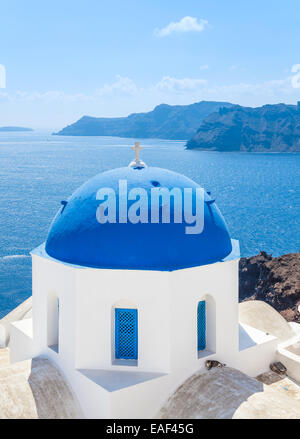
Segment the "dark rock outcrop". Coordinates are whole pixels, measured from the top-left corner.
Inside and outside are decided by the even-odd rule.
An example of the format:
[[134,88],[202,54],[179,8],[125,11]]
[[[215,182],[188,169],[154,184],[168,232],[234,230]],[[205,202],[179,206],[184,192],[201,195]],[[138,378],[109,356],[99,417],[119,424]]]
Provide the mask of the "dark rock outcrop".
[[180,105],[174,106],[163,104],[156,106],[154,110],[147,113],[136,113],[132,114],[127,117],[113,118],[98,118],[85,116],[55,134],[59,135],[78,136],[110,136],[144,138],[154,138],[184,140],[188,139],[195,134],[203,119],[211,113],[217,111],[222,107],[230,107],[232,104],[224,102],[211,102],[204,101],[189,105]]
[[291,105],[279,104],[277,105],[266,105],[256,108],[244,107],[236,105],[229,108],[222,108],[217,112],[211,114],[203,121],[194,137],[187,144],[187,149],[195,149],[226,151],[265,152],[300,152],[300,105]]
[[294,321],[300,323],[300,314],[297,307],[300,303],[300,253],[294,253],[288,254],[275,258],[264,252],[262,252],[255,256],[247,258],[241,258],[239,268],[239,299],[241,302],[247,300],[259,300],[264,301],[272,306],[288,321]]

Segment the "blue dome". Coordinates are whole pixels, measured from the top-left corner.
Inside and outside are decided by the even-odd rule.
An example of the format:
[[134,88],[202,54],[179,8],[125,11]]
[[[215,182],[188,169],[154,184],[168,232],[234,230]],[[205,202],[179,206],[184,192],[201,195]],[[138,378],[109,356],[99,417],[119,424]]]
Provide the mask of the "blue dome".
[[[102,173],[89,180],[78,189],[74,193],[58,212],[50,228],[45,247],[47,254],[55,259],[76,265],[99,268],[162,270],[167,271],[212,263],[222,260],[231,253],[232,245],[228,230],[220,211],[208,194],[204,192],[204,228],[201,234],[185,234],[185,228],[190,225],[183,220],[181,224],[171,221],[163,224],[161,220],[157,223],[119,223],[121,222],[100,224],[96,217],[96,212],[100,202],[95,197],[100,188],[113,188],[116,194],[116,213],[118,219],[119,180],[127,180],[128,192],[133,188],[139,187],[146,190],[150,201],[150,192],[153,187],[180,188],[193,188],[193,199],[197,188],[201,187],[197,183],[182,175],[165,169],[150,167],[135,169],[131,167],[125,167]],[[134,201],[128,201],[129,208]],[[172,213],[172,205],[172,200],[169,208]],[[148,207],[150,219],[150,205]]]

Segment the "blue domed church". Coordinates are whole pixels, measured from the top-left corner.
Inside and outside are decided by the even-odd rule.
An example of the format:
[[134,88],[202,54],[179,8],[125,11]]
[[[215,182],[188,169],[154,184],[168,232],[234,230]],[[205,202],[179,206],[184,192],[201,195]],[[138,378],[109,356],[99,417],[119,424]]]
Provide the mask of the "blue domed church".
[[239,243],[231,238],[225,221],[213,198],[195,182],[184,176],[166,169],[147,166],[139,157],[139,143],[134,146],[136,156],[129,166],[101,173],[85,183],[62,203],[51,225],[46,241],[32,252],[33,326],[31,345],[20,330],[11,342],[11,356],[15,362],[30,357],[46,357],[59,368],[76,396],[85,416],[91,418],[153,418],[168,398],[185,380],[198,371],[204,369],[206,360],[216,359],[253,376],[264,370],[269,359],[265,358],[262,363],[257,354],[253,355],[246,328],[238,324],[238,279]]

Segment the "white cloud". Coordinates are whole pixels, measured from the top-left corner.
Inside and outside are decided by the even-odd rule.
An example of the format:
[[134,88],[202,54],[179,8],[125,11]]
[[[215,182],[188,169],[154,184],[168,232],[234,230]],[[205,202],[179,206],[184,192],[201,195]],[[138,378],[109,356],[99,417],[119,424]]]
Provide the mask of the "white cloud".
[[168,25],[161,29],[156,28],[154,31],[154,34],[159,37],[162,37],[170,35],[172,33],[198,32],[202,32],[208,24],[208,21],[203,19],[198,19],[194,17],[186,16],[177,22],[172,22],[168,24]]
[[188,91],[195,90],[200,87],[203,87],[207,82],[206,80],[197,78],[184,78],[180,79],[168,76],[164,76],[155,86],[156,89],[162,91]]
[[297,73],[300,69],[300,64],[296,64],[292,66],[291,71],[293,73]]
[[291,77],[291,81],[292,87],[296,89],[300,88],[300,64],[296,64],[292,66],[291,72],[295,74],[295,75]]
[[136,94],[138,90],[136,85],[133,80],[127,77],[122,77],[121,75],[117,75],[116,77],[116,81],[110,84],[106,84],[98,90],[97,91],[97,95],[100,96],[113,95],[115,92],[120,93],[131,94]]
[[201,70],[205,70],[209,69],[209,68],[208,64],[203,64],[205,65],[201,65],[199,69]]
[[299,100],[294,88],[292,87],[290,78],[286,78],[279,80],[271,80],[258,83],[237,83],[222,85],[210,85],[204,88],[199,100],[203,99],[206,100],[223,100],[248,106],[258,106],[266,104],[272,104],[282,102],[291,102]]
[[2,111],[2,125],[14,125],[38,127],[44,128],[48,126],[57,129],[67,125],[70,121],[79,119],[84,114],[107,117],[127,116],[129,113],[149,111],[162,102],[172,105],[185,105],[204,100],[228,101],[234,103],[247,106],[257,106],[282,102],[293,104],[300,100],[300,88],[294,88],[292,84],[292,78],[300,72],[300,65],[296,66],[291,74],[291,68],[287,69],[290,73],[280,79],[258,82],[250,82],[217,83],[210,79],[206,82],[203,78],[178,78],[170,76],[164,76],[157,82],[140,87],[129,77],[118,76],[110,82],[101,86],[99,90],[83,93],[68,93],[60,90],[40,91],[10,91],[0,89],[0,100]]
[[119,105],[123,105],[125,114],[128,108],[135,108],[134,102],[139,107],[143,109],[146,102],[148,107],[163,102],[174,104],[186,104],[194,101],[207,100],[225,100],[243,105],[258,106],[266,103],[293,102],[300,100],[299,90],[300,86],[300,79],[296,79],[300,72],[300,64],[293,67],[293,73],[283,79],[252,83],[243,82],[228,84],[216,84],[201,78],[178,78],[171,76],[164,76],[157,82],[140,88],[130,77],[118,75],[111,83],[107,83],[91,93],[69,93],[53,90],[41,92],[37,91],[27,92],[20,91],[10,92],[0,90],[0,102],[13,104],[22,102],[29,103],[44,103],[56,105],[62,103],[73,107],[77,105],[80,111],[90,112],[92,107],[97,115],[99,103],[105,104],[105,108],[113,108],[112,113],[118,114]]
[[114,95],[133,95],[140,91],[132,79],[118,75],[116,75],[116,80],[109,84],[104,84],[101,88],[90,94],[80,93],[68,93],[58,90],[51,90],[43,92],[33,91],[31,92],[17,91],[10,93],[0,91],[0,100],[5,101],[25,101],[29,102],[31,101],[60,102],[70,102],[97,101],[101,97],[105,98]]

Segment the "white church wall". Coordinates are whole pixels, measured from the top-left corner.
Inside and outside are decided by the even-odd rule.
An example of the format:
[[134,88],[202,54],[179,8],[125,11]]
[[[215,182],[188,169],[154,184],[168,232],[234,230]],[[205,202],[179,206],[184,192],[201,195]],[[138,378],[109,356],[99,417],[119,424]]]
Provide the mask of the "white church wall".
[[[91,269],[78,269],[76,276],[76,296],[77,300],[76,309],[77,330],[76,335],[76,368],[109,369],[121,370],[136,368],[140,370],[156,372],[165,372],[169,370],[170,353],[169,332],[169,293],[168,272]],[[137,363],[132,362],[133,366],[127,361],[114,361],[114,310],[116,306],[125,307],[135,307],[138,311],[138,358]]]
[[[168,399],[191,375],[197,371],[205,371],[205,364],[207,357],[198,360],[197,365],[191,363],[190,365],[187,360],[185,370],[179,369],[172,370],[171,373],[156,379],[144,382],[134,386],[127,387],[111,393],[111,401],[110,418],[135,418],[139,419],[156,417],[161,407],[165,404]],[[214,359],[214,355],[208,357]]]
[[201,358],[198,354],[197,345],[197,306],[199,301],[208,298],[206,330],[207,342],[207,350],[216,353],[216,357],[221,361],[231,361],[238,351],[238,261],[232,261],[220,263],[171,272],[171,298],[172,302],[171,309],[171,333],[172,369],[180,369],[184,372],[188,367],[196,371]]
[[[74,367],[74,360],[75,342],[74,338],[75,330],[74,310],[75,304],[75,273],[73,267],[45,258],[33,254],[33,323],[34,355],[46,355],[51,359],[63,367]],[[56,331],[58,331],[58,337],[59,353],[49,347],[49,346],[56,336]],[[59,300],[59,316],[57,312],[57,300]]]
[[[118,270],[108,270],[74,267],[33,255],[33,283],[34,355],[45,355],[57,364],[76,395],[86,417],[107,418],[153,417],[168,398],[185,380],[198,370],[205,370],[206,358],[216,359],[253,376],[266,369],[276,350],[276,342],[270,340],[239,352],[238,343],[238,260],[170,272]],[[136,308],[138,312],[138,361],[134,366],[114,361],[114,311],[116,307],[125,308]],[[83,374],[79,369],[93,369],[111,371],[150,372],[167,373],[163,376],[111,392]],[[48,347],[49,333],[47,319],[48,307],[53,305],[52,299],[59,300],[59,354]],[[197,311],[198,301],[206,300],[206,350],[199,355],[197,344]]]
[[47,302],[47,345],[57,351],[58,351],[59,347],[59,299],[55,291],[48,291]]
[[47,331],[45,327],[47,303],[49,293],[60,300],[60,321],[67,322],[60,331],[59,338],[61,353],[60,357],[71,364],[73,360],[76,368],[125,369],[131,370],[131,366],[126,366],[114,363],[114,307],[134,307],[138,308],[138,359],[137,366],[139,370],[158,372],[169,372],[171,357],[174,368],[186,369],[187,362],[193,362],[192,370],[198,366],[197,336],[197,305],[200,300],[206,300],[207,329],[207,354],[216,352],[222,361],[222,352],[226,351],[226,357],[232,356],[232,350],[237,349],[237,262],[233,261],[171,272],[162,272],[119,270],[101,270],[73,267],[33,255],[33,290],[38,283],[39,293],[34,296],[35,323],[37,336],[35,342],[39,352],[47,352]]
[[[73,267],[33,255],[33,292],[38,291],[34,296],[34,311],[36,330],[35,345],[39,354],[45,354],[61,368],[75,391],[87,416],[111,416],[128,411],[130,417],[134,415],[130,407],[126,409],[120,406],[123,397],[129,404],[130,398],[141,398],[144,387],[149,393],[149,401],[153,401],[153,409],[164,402],[176,388],[197,370],[204,369],[205,355],[215,354],[209,357],[224,360],[221,350],[224,343],[222,339],[224,330],[228,358],[232,356],[232,341],[235,337],[235,319],[237,327],[237,263],[229,262],[171,272],[116,270],[101,270],[86,268]],[[114,307],[134,307],[138,309],[138,359],[137,366],[114,364]],[[87,379],[75,369],[134,370],[170,373],[165,377],[115,392],[108,395],[101,386],[88,381],[89,397],[82,385]],[[59,355],[47,347],[47,304],[49,293],[58,298],[60,303]],[[207,300],[207,350],[202,358],[198,358],[197,343],[197,305],[200,300]],[[142,417],[156,414],[145,401],[137,411]],[[100,405],[99,394],[112,403],[111,409]],[[114,395],[119,394],[123,395],[120,399]],[[92,408],[98,403],[98,408]]]
[[170,376],[166,376],[152,380],[114,392],[110,394],[111,401],[110,418],[133,419],[131,418],[137,419],[154,418],[165,401],[166,399],[166,395],[171,394],[172,380]]
[[56,359],[56,364],[60,369],[66,381],[77,399],[85,417],[90,419],[109,418],[111,415],[111,394],[81,373],[73,367],[65,367],[62,371],[62,364]]
[[269,370],[269,366],[274,360],[275,362],[278,339],[272,336],[269,336],[269,340],[251,347],[242,351],[240,351],[235,363],[234,362],[234,367],[239,370],[252,377],[256,377],[256,376]]

